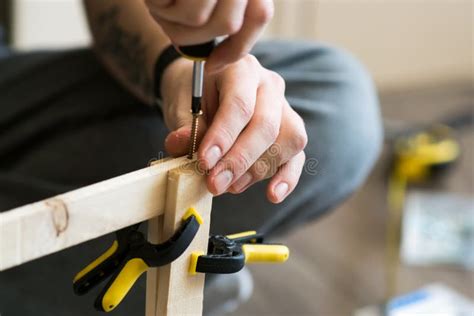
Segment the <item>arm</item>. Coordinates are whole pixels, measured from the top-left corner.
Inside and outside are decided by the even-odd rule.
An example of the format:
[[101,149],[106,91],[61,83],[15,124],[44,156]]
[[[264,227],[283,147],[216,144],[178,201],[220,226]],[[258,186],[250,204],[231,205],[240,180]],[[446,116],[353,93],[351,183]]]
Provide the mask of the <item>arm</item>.
[[171,43],[161,28],[153,19],[142,1],[118,0],[85,0],[84,3],[89,25],[93,38],[93,46],[99,57],[115,78],[142,101],[149,104],[153,102],[153,73],[156,60],[163,49]]
[[[202,103],[204,115],[200,117],[198,158],[202,161],[201,166],[209,171],[207,182],[208,190],[216,195],[228,192],[237,194],[263,179],[271,178],[267,186],[267,198],[276,204],[284,200],[294,189],[300,177],[305,158],[303,150],[308,140],[302,119],[290,106],[284,96],[285,83],[279,75],[262,67],[256,58],[247,53],[271,15],[272,7],[270,0],[193,0],[150,0],[145,2],[125,0],[85,0],[90,25],[94,39],[94,45],[100,57],[115,77],[131,91],[149,104],[153,99],[153,74],[156,58],[170,42],[165,33],[178,45],[186,45],[214,38],[222,33],[230,33],[229,37],[216,48],[206,62],[205,84]],[[163,100],[162,109],[165,123],[171,131],[165,140],[165,149],[173,156],[184,155],[189,147],[191,128],[190,102],[193,65],[191,61],[181,58],[168,66],[163,74],[161,91]],[[207,7],[208,11],[198,26],[186,26],[187,13],[200,14]],[[239,28],[222,29],[221,25],[231,25],[236,18],[233,14],[239,17]],[[208,70],[210,64],[213,71]]]

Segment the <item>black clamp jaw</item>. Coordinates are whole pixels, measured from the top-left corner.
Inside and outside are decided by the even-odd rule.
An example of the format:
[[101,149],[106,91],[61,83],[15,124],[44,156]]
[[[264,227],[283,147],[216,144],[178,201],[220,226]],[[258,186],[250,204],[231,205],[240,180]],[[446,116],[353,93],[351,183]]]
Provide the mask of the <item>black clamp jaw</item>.
[[78,273],[75,277],[73,283],[74,292],[78,295],[83,295],[108,277],[112,276],[98,296],[94,305],[97,310],[108,312],[114,309],[124,298],[141,274],[151,267],[159,267],[170,263],[182,255],[191,243],[198,231],[202,220],[195,210],[191,208],[183,217],[181,226],[170,239],[160,244],[153,244],[147,241],[144,235],[138,230],[139,224],[116,231],[116,239],[108,250]]
[[263,243],[263,235],[257,234],[254,230],[242,233],[224,236],[222,235],[214,235],[209,238],[208,253],[206,254],[195,252],[191,255],[191,260],[189,270],[190,274],[203,273],[226,274],[239,272],[247,263],[281,263],[286,261],[289,256],[289,250],[286,246],[279,244],[271,244]]

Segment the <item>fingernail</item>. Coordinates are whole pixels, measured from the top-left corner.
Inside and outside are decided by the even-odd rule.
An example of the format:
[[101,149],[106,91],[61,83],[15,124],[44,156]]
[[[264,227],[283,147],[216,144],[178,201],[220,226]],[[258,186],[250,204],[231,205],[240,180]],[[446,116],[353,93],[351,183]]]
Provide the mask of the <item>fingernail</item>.
[[249,185],[253,178],[252,174],[249,172],[247,172],[239,178],[233,185],[232,188],[238,193],[239,193]]
[[222,156],[222,152],[220,148],[216,145],[215,145],[210,148],[207,151],[205,155],[205,159],[207,163],[207,166],[209,169],[214,167],[219,160],[220,160]]
[[233,178],[233,173],[229,170],[223,170],[215,177],[214,184],[218,191],[218,194],[220,194],[226,190],[230,184]]
[[287,193],[288,191],[288,184],[285,182],[281,182],[275,187],[274,192],[279,201],[283,199]]

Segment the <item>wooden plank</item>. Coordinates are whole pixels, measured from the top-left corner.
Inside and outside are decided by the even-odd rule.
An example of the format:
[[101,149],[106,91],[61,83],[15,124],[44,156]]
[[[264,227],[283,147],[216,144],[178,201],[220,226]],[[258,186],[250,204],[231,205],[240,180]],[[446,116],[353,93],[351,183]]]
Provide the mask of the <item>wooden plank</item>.
[[[146,315],[156,315],[157,305],[157,294],[159,275],[159,270],[156,268],[151,268],[147,270],[146,281]],[[161,237],[163,225],[163,215],[154,218],[148,221],[148,240],[153,243],[159,243],[162,239]]]
[[[146,312],[145,310],[146,315],[155,315],[156,311],[157,284],[159,277],[159,272],[157,268],[149,268],[146,274]],[[147,228],[148,232],[147,240],[155,244],[159,243],[161,241],[161,237],[163,224],[163,215],[162,215],[149,219]],[[158,163],[166,161],[171,158],[165,158],[161,160]],[[166,183],[167,186],[167,180]]]
[[194,207],[201,216],[204,221],[191,245],[181,257],[169,265],[159,268],[159,277],[157,287],[157,297],[155,314],[147,314],[147,316],[196,315],[202,315],[204,280],[204,274],[190,275],[188,270],[191,251],[207,251],[210,222],[210,214],[212,202],[212,194],[206,189],[205,176],[196,171],[196,164],[192,163],[182,168],[169,171],[167,193],[162,235],[162,240],[168,239],[180,225],[182,217],[189,207]]
[[175,159],[155,162],[152,166],[73,191],[42,201],[17,208],[0,214],[0,271],[61,250],[115,231],[122,228],[157,216],[163,213],[165,206],[167,175],[169,170],[181,167],[191,162],[185,157]]

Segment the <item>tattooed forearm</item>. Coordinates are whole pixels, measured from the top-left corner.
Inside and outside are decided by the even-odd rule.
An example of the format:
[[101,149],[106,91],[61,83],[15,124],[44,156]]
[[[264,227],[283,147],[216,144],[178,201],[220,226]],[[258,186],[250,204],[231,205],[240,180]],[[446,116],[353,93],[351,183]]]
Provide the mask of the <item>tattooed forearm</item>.
[[146,69],[147,66],[146,61],[147,46],[140,34],[131,32],[125,29],[120,25],[119,21],[121,10],[119,6],[113,6],[98,15],[96,22],[97,29],[95,43],[97,49],[111,59],[111,60],[121,71],[126,80],[146,98],[150,100],[153,96],[152,80]]

